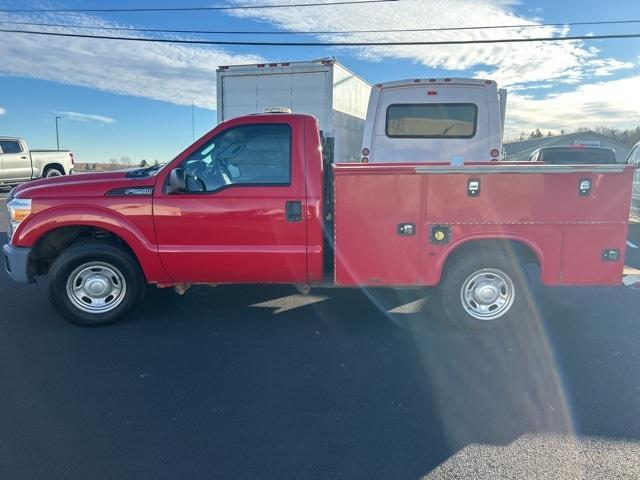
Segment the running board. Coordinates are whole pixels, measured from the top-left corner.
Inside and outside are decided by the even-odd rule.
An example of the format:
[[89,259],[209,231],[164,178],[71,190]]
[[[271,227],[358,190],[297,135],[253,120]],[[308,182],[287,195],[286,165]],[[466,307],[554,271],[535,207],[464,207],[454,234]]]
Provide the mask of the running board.
[[629,266],[624,266],[623,273],[622,281],[625,286],[632,286],[640,283],[640,270]]

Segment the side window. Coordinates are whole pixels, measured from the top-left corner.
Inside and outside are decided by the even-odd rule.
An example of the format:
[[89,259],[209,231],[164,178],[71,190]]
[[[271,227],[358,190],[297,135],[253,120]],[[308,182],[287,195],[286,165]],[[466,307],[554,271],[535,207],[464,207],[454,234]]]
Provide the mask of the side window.
[[291,178],[291,127],[285,124],[258,124],[232,127],[219,133],[203,147],[184,161],[182,168],[184,168],[187,192],[212,192],[229,185],[289,185]]
[[477,126],[478,108],[475,104],[467,103],[426,104],[393,104],[388,106],[386,114],[386,136],[393,138],[434,138],[444,139],[448,138],[457,139],[471,138],[475,135]]
[[640,166],[640,146],[636,145],[632,150],[629,156],[628,163],[633,164]]
[[0,140],[0,148],[2,151],[2,153],[9,154],[14,154],[21,153],[22,149],[19,142],[14,140]]

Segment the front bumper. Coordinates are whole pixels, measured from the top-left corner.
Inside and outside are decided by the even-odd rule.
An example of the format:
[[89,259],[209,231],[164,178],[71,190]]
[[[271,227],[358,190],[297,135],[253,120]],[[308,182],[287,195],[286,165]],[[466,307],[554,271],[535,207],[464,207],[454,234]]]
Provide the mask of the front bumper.
[[9,244],[3,245],[3,253],[5,268],[10,278],[15,281],[21,283],[31,283],[28,272],[28,258],[32,248],[16,247]]

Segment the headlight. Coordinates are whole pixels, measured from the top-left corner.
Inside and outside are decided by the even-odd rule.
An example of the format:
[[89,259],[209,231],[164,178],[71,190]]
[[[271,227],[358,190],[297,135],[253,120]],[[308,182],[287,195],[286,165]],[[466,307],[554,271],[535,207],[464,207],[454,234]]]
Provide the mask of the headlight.
[[11,243],[13,235],[20,223],[28,217],[31,213],[31,209],[32,203],[31,199],[27,199],[13,198],[7,203],[7,207],[9,215],[9,239]]

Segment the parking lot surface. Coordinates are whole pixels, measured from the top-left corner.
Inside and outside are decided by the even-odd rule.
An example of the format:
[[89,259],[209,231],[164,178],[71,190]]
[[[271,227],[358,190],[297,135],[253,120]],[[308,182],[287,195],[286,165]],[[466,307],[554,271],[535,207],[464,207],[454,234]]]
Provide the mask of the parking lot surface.
[[397,292],[386,290],[318,290],[304,297],[289,287],[194,287],[182,298],[169,291],[151,290],[142,308],[120,324],[95,330],[71,326],[52,312],[46,298],[45,282],[16,286],[2,272],[0,288],[0,478],[151,478],[318,479],[519,478],[640,478],[640,291],[620,288],[551,289],[536,285],[530,323],[514,331],[485,335],[462,332],[447,327],[430,291]]

